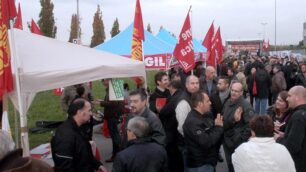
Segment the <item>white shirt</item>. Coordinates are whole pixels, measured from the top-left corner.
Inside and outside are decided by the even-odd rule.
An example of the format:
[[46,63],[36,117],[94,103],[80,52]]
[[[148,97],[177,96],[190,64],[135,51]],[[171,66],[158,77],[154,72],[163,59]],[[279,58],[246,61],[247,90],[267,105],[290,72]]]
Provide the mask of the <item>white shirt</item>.
[[266,137],[262,138],[258,137],[253,137],[247,142],[240,145],[235,151],[232,156],[232,162],[234,166],[235,172],[296,172],[293,160],[287,149],[283,145],[276,143],[273,137]]
[[183,135],[183,128],[182,128],[185,121],[189,112],[191,111],[191,108],[189,104],[186,100],[181,100],[178,104],[175,110],[176,114],[176,118],[178,122],[178,128],[177,128],[179,133]]

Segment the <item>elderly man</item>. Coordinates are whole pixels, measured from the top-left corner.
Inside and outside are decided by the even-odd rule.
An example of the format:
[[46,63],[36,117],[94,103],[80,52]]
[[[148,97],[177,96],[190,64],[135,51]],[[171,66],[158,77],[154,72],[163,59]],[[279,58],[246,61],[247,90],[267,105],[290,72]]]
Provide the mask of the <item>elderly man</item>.
[[275,172],[294,172],[295,170],[294,163],[287,149],[283,145],[276,143],[273,137],[274,127],[271,117],[266,115],[262,116],[257,116],[250,121],[250,125],[252,136],[249,141],[240,145],[235,151],[232,156],[232,160],[235,168],[235,172],[245,172],[256,171],[260,172],[264,171]]
[[253,109],[251,105],[248,101],[243,98],[243,87],[241,83],[237,82],[233,82],[231,88],[231,95],[229,100],[225,103],[223,108],[222,113],[224,120],[224,141],[223,145],[224,149],[229,172],[233,172],[234,171],[231,159],[231,156],[235,149],[242,143],[247,141],[251,135],[251,132],[248,124],[250,120],[255,114]]
[[73,171],[77,171],[92,172],[95,170],[107,171],[102,165],[102,163],[95,159],[92,152],[91,146],[88,139],[80,129],[80,126],[87,123],[92,115],[90,102],[82,98],[78,98],[71,103],[68,110],[68,114],[69,116],[67,120],[57,128],[56,132],[51,141],[51,145],[52,155],[54,162],[55,167],[55,171],[66,171],[64,172]]
[[199,80],[197,76],[191,75],[186,78],[186,82],[185,85],[186,89],[185,91],[180,98],[176,108],[175,110],[178,123],[178,130],[181,135],[183,135],[183,129],[182,127],[188,114],[191,110],[191,104],[190,100],[191,94],[196,92],[199,91]]
[[289,90],[287,100],[289,104],[289,108],[292,108],[293,110],[291,118],[290,118],[284,134],[280,132],[274,136],[279,143],[283,144],[287,148],[291,155],[294,161],[297,172],[306,172],[306,161],[305,163],[306,157],[306,89],[302,86],[294,86]]
[[191,110],[191,106],[192,108],[190,97],[191,99],[191,94],[196,92],[199,91],[200,86],[198,77],[191,75],[186,78],[186,82],[185,84],[186,90],[182,94],[178,101],[178,103],[175,109],[176,117],[176,118],[178,122],[178,126],[177,128],[179,133],[178,138],[178,143],[179,149],[183,157],[184,163],[185,172],[186,170],[186,153],[184,145],[183,130],[183,125],[188,114]]
[[185,144],[187,152],[187,168],[189,172],[205,171],[206,172],[214,172],[217,163],[218,157],[219,143],[222,138],[223,132],[223,120],[219,113],[217,117],[214,121],[211,118],[207,117],[206,118],[207,114],[210,110],[211,103],[207,94],[203,91],[199,91],[192,94],[191,97],[191,101],[193,109],[191,111],[188,115],[183,126]]
[[147,121],[151,129],[149,133],[149,135],[152,139],[152,140],[161,145],[165,146],[166,142],[166,138],[164,129],[160,120],[156,115],[156,114],[151,111],[147,106],[147,96],[146,92],[142,89],[138,89],[136,90],[131,92],[130,95],[130,100],[131,114],[129,114],[128,119],[128,120],[134,118],[132,117],[139,116],[144,117]]
[[205,71],[205,79],[200,81],[200,86],[201,90],[203,90],[208,93],[209,96],[211,96],[211,95],[216,93],[217,91],[217,81],[214,79],[216,74],[215,68],[211,66],[208,66]]
[[167,155],[164,147],[156,143],[151,141],[150,137],[148,137],[150,130],[149,125],[146,119],[142,117],[138,116],[129,120],[127,128],[128,147],[122,151],[118,153],[113,165],[113,172],[124,172],[122,171],[129,172],[164,172],[168,171],[167,166]]

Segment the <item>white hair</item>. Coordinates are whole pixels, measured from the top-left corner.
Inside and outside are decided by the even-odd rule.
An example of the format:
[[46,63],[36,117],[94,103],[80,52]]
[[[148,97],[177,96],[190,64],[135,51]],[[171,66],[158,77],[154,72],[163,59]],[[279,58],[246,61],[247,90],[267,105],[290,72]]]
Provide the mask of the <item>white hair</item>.
[[8,132],[3,130],[0,130],[0,160],[9,152],[13,150],[14,150],[15,146],[15,144]]

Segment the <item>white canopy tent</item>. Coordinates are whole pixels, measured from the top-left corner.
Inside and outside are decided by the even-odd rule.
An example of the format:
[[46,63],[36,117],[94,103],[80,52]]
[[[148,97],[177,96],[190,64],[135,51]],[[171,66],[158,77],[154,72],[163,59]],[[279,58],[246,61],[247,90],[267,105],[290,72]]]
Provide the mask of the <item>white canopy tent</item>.
[[[105,52],[98,51],[94,49],[66,42],[58,41],[58,40],[26,32],[18,29],[14,29],[10,36],[10,42],[13,49],[12,68],[14,77],[19,76],[19,82],[14,83],[14,92],[10,93],[9,95],[16,109],[18,109],[20,113],[21,133],[21,142],[24,149],[24,154],[29,155],[29,145],[27,129],[27,122],[26,113],[37,92],[44,91],[67,86],[107,78],[116,78],[140,76],[145,78],[146,76],[144,63],[116,55]],[[19,71],[17,76],[16,73],[17,69]],[[18,101],[18,95],[21,99]],[[19,88],[16,84],[20,84]],[[20,107],[18,102],[20,102],[21,106]],[[16,90],[20,88],[20,91]]]

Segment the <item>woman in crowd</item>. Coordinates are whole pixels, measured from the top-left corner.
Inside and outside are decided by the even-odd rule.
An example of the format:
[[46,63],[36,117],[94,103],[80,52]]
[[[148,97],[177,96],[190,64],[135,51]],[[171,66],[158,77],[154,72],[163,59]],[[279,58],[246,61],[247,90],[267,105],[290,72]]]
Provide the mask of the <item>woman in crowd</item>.
[[276,131],[277,130],[283,132],[285,131],[286,124],[287,124],[292,114],[290,109],[288,108],[288,104],[287,100],[286,100],[288,96],[288,92],[286,91],[281,91],[278,95],[275,104],[271,106],[267,109],[267,113],[272,119],[274,122]]

